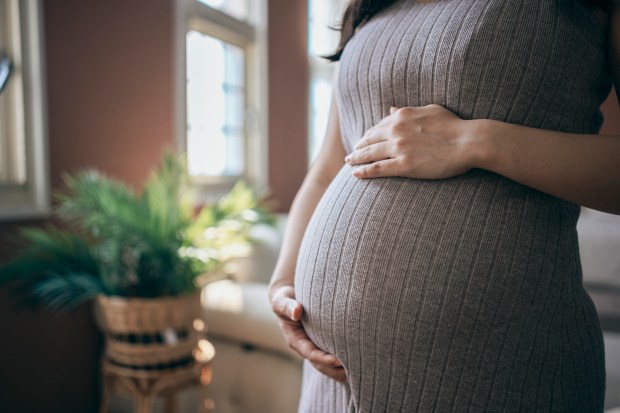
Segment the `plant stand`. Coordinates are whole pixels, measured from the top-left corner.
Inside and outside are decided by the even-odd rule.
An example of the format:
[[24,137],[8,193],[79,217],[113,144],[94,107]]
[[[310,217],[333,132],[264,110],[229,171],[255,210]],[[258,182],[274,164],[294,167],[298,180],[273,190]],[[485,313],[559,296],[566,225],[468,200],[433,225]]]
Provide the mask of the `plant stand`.
[[114,391],[133,397],[135,413],[151,413],[154,401],[159,396],[165,397],[166,413],[176,412],[176,393],[190,386],[209,384],[211,377],[211,361],[215,353],[212,345],[204,337],[204,322],[200,319],[201,313],[200,291],[193,294],[172,297],[148,298],[97,297],[95,314],[99,325],[106,338],[105,353],[102,360],[103,395],[100,413],[108,412],[109,398]]
[[[189,366],[172,370],[158,371],[142,371],[118,366],[104,359],[102,363],[103,392],[100,413],[107,413],[110,395],[117,393],[134,398],[134,413],[151,413],[154,401],[158,397],[163,397],[165,402],[164,413],[176,413],[177,393],[191,386],[202,385],[209,385],[212,376],[211,363],[214,353],[212,345],[208,344],[201,343],[203,348],[201,358],[196,360]],[[205,406],[209,405],[208,401]]]

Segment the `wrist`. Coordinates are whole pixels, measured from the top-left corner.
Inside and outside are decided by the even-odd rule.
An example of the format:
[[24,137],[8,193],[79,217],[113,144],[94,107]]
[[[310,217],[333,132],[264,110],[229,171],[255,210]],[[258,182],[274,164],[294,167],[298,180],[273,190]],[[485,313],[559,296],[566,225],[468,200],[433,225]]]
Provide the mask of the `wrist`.
[[494,157],[493,136],[494,136],[493,131],[495,127],[495,121],[488,119],[476,119],[467,121],[465,122],[469,122],[467,144],[467,149],[470,168],[490,169],[492,161]]
[[287,279],[284,277],[280,277],[275,274],[268,286],[268,294],[270,299],[273,299],[273,297],[281,288],[286,287],[290,288],[294,287],[292,280]]

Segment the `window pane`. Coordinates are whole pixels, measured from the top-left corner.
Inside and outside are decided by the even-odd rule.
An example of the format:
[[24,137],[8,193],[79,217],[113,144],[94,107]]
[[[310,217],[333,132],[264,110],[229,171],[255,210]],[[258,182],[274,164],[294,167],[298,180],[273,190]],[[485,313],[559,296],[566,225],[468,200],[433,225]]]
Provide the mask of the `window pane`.
[[187,36],[187,144],[188,166],[191,176],[241,176],[244,171],[245,130],[244,126],[245,112],[245,55],[243,49],[195,31],[190,31]]
[[326,60],[317,56],[330,54],[335,51],[339,40],[339,32],[330,28],[338,25],[347,2],[343,0],[309,0],[308,5],[309,22],[308,27],[308,52],[310,56],[310,99],[309,122],[310,126],[309,153],[310,165],[318,153],[325,134],[328,119],[331,100],[334,65]]
[[243,170],[245,159],[241,156],[237,156],[234,154],[243,154],[243,144],[244,142],[243,135],[238,133],[239,134],[232,134],[228,135],[226,143],[227,147],[227,157],[226,161],[229,166],[230,170]]
[[309,20],[308,21],[308,50],[310,54],[315,56],[329,54],[335,50],[339,40],[339,31],[331,29],[329,27],[338,27],[340,23],[340,19],[346,2],[345,0],[309,0],[308,7]]
[[243,89],[238,89],[236,90],[232,90],[225,94],[226,108],[226,114],[225,114],[227,121],[225,127],[226,131],[230,130],[232,132],[238,132],[244,128],[244,103],[245,95]]
[[240,20],[249,20],[250,13],[249,12],[249,8],[251,0],[197,0],[200,2],[215,8],[219,9],[224,12]]
[[320,77],[313,77],[310,82],[310,160],[312,161],[317,155],[323,140],[327,125],[329,114],[328,108],[330,107],[332,91],[332,86],[330,80]]
[[241,48],[233,47],[229,47],[225,56],[227,69],[225,73],[225,77],[227,85],[242,87],[245,85],[244,62],[244,53]]

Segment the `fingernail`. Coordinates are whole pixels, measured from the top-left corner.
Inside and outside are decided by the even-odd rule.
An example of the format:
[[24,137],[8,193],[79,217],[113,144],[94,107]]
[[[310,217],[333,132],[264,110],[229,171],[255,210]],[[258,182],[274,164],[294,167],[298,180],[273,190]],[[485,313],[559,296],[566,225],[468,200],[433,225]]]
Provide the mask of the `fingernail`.
[[293,319],[294,319],[294,317],[296,306],[295,304],[290,304],[289,307],[290,318]]

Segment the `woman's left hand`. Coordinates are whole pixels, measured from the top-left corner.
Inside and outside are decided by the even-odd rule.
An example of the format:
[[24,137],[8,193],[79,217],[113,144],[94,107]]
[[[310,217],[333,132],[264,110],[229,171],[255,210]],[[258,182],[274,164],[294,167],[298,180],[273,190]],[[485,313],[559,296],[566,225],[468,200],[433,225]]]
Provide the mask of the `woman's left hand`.
[[451,177],[462,174],[474,167],[475,158],[472,144],[476,136],[476,122],[464,120],[442,106],[434,104],[422,107],[391,108],[390,115],[381,120],[378,124],[368,130],[355,146],[355,150],[344,159],[350,165],[366,164],[357,167],[352,174],[359,178],[368,178],[396,176],[426,179],[437,179]]

